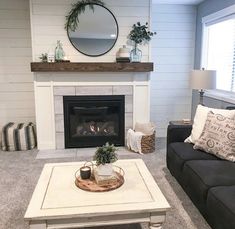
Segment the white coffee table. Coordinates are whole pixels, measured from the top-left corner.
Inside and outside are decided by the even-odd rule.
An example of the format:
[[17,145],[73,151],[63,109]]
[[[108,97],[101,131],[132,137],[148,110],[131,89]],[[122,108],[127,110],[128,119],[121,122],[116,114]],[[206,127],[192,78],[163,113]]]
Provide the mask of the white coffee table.
[[29,221],[30,229],[43,229],[74,228],[121,224],[149,222],[149,228],[153,229],[157,228],[159,229],[165,220],[166,212],[170,207],[167,201],[144,163],[141,159],[133,159],[129,160],[118,160],[115,164],[123,168],[125,172],[125,183],[119,188],[113,191],[97,193],[85,191],[77,188],[74,182],[75,179],[74,174],[85,162],[59,163],[46,164],[44,167],[25,215],[25,220]]

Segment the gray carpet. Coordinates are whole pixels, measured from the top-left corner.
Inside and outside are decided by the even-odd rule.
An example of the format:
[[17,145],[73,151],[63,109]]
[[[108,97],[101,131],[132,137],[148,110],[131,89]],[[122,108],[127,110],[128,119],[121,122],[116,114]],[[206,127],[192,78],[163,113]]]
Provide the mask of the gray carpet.
[[[44,164],[50,162],[61,162],[87,160],[91,160],[91,150],[85,150],[77,150],[70,152],[66,155],[64,151],[57,152],[59,158],[55,158],[55,152],[51,151],[40,151],[39,154],[37,150],[22,152],[0,152],[0,229],[29,229],[28,223],[24,221],[23,217],[40,174]],[[119,153],[119,158],[142,158],[145,162],[160,188],[169,202],[172,208],[167,214],[166,221],[163,226],[163,229],[194,229],[198,228],[203,229],[208,229],[210,228],[174,178],[170,174],[166,167],[165,158],[165,139],[159,139],[157,142],[157,148],[155,153],[145,155],[141,155],[133,153],[127,153],[125,150],[121,149]],[[131,225],[121,225],[106,227],[99,227],[99,229],[143,229],[148,228],[146,224],[135,224]]]

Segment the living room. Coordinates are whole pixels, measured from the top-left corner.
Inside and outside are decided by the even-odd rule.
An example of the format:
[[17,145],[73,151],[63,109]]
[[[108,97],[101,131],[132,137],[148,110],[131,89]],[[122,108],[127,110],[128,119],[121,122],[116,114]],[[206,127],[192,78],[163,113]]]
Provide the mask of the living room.
[[[179,228],[219,228],[226,229],[235,228],[234,215],[235,181],[231,174],[235,173],[234,158],[235,79],[234,72],[234,22],[235,0],[98,0],[0,0],[0,110],[0,134],[1,138],[0,161],[0,194],[0,228],[29,228],[33,229],[58,228],[85,228],[89,227],[110,229]],[[95,171],[92,164],[84,162],[98,161],[96,153],[109,151],[119,159],[113,166],[113,170],[122,177],[114,190],[99,191],[104,187],[98,186],[98,191],[94,192],[83,190],[79,186],[87,179],[76,180],[82,178],[82,165]],[[218,128],[223,124],[230,129],[229,146],[220,148],[220,152],[212,154],[209,149],[198,145],[204,143],[206,127],[215,122],[212,116],[220,114],[224,117]],[[92,29],[93,34],[88,40],[88,29]],[[110,145],[102,147],[107,141],[117,147]],[[76,175],[74,184],[74,173],[78,170],[80,176]]]

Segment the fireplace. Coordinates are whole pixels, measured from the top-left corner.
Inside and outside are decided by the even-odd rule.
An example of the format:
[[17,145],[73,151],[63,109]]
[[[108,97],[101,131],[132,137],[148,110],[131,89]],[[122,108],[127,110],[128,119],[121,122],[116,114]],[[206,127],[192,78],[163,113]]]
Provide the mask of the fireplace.
[[124,131],[125,127],[124,117],[125,117],[125,95],[109,95],[107,96],[63,96],[64,114],[64,128],[65,144],[65,148],[88,147],[94,147],[103,145],[107,142],[115,144],[117,146],[123,146],[125,137]]

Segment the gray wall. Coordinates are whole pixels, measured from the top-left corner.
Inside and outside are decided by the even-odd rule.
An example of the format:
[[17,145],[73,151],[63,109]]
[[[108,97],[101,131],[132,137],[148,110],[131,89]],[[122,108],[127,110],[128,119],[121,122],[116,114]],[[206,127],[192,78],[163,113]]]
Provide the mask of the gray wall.
[[196,36],[195,53],[195,67],[196,69],[200,68],[200,64],[201,48],[202,30],[202,22],[201,24],[202,17],[204,17],[211,14],[230,6],[234,4],[235,4],[235,0],[207,0],[198,5],[197,20]]
[[157,137],[165,137],[167,133],[167,127],[170,120],[180,120],[184,118],[190,118],[191,110],[191,89],[189,89],[189,80],[190,72],[194,64],[195,29],[196,19],[196,6],[186,5],[158,4],[152,4],[152,31],[157,31],[157,35],[152,38],[151,45],[151,57],[155,65],[154,72],[151,73],[151,121],[157,124]]

